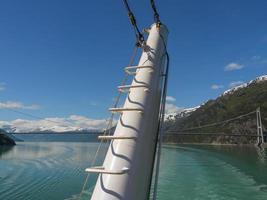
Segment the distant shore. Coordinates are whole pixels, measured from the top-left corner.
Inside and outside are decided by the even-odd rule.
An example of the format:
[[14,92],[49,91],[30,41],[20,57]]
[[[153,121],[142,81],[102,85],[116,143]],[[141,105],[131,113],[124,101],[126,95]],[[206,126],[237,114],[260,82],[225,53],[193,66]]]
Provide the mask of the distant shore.
[[[216,143],[183,143],[167,142],[163,142],[163,145],[196,145],[211,146],[244,146],[253,147],[253,146],[257,147],[257,145],[255,144],[232,144],[228,143],[230,144]],[[262,147],[267,148],[267,143],[266,143],[262,145]]]
[[55,134],[102,134],[102,132],[19,132],[15,133],[9,133],[12,134],[52,134],[50,135]]

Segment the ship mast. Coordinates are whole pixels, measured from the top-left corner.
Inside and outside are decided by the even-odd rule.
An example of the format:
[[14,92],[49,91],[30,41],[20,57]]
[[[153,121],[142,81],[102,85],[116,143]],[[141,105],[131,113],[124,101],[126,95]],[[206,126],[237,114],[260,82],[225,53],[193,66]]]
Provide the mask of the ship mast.
[[90,173],[99,173],[98,179],[91,198],[93,200],[117,200],[121,199],[128,200],[143,200],[148,199],[150,188],[150,183],[152,178],[155,152],[155,146],[157,145],[158,135],[159,111],[162,93],[162,83],[164,71],[164,61],[166,53],[166,44],[168,32],[167,27],[162,24],[153,24],[149,30],[148,38],[143,47],[143,51],[138,66],[130,66],[125,68],[126,73],[133,75],[133,80],[131,85],[119,86],[120,89],[125,90],[129,92],[122,108],[111,108],[110,111],[119,113],[120,116],[113,136],[102,136],[101,139],[111,140],[111,142],[104,161],[103,166],[90,168],[85,170]]
[[[144,37],[137,25],[135,17],[128,4],[127,0],[123,0],[126,9],[130,20],[135,32],[137,41],[137,47],[142,48],[142,54],[137,66],[129,66],[125,68],[125,72],[129,75],[134,77],[130,85],[123,85],[118,87],[120,92],[128,92],[123,107],[119,108],[116,107],[108,109],[113,113],[118,113],[120,116],[115,131],[113,135],[101,135],[98,139],[111,141],[102,166],[97,167],[87,168],[86,171],[90,173],[98,173],[99,175],[92,195],[91,200],[145,200],[149,198],[154,166],[156,167],[154,193],[154,200],[156,197],[156,191],[160,156],[161,138],[159,133],[164,119],[164,113],[169,62],[169,56],[166,49],[168,32],[167,27],[161,23],[154,0],[150,0],[151,5],[154,13],[154,19],[155,23],[151,25],[150,29],[147,29],[148,35],[146,42]],[[159,150],[157,153],[157,146]]]

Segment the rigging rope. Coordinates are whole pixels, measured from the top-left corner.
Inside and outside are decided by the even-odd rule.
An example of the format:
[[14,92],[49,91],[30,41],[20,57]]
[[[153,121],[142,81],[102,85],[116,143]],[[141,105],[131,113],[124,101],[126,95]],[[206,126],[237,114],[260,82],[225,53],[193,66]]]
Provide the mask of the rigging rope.
[[169,69],[169,64],[170,60],[169,55],[167,49],[166,43],[164,40],[163,36],[160,34],[160,38],[162,39],[165,51],[166,61],[166,65],[164,75],[163,73],[164,80],[162,84],[163,84],[163,89],[160,107],[160,112],[158,125],[157,136],[158,140],[157,144],[155,148],[155,153],[157,149],[156,158],[156,170],[154,182],[153,199],[154,200],[158,199],[157,198],[158,179],[159,175],[160,161],[162,144],[163,136],[163,130],[162,132],[163,126],[165,113],[165,109],[167,90],[168,79]]
[[209,127],[222,124],[228,123],[234,120],[239,119],[252,114],[256,113],[256,111],[251,111],[251,112],[232,118],[222,121],[213,123],[200,126],[196,127],[188,128],[189,129],[184,129],[177,131],[168,131],[165,133],[179,132],[188,131],[198,129]]
[[137,24],[136,18],[135,17],[129,5],[127,0],[123,0],[124,4],[126,9],[131,23],[134,28],[135,33],[137,41],[136,45],[138,46],[142,46],[144,42],[144,36],[140,30]]
[[[143,33],[140,30],[137,24],[137,22],[133,12],[132,11],[129,5],[127,0],[123,0],[126,9],[131,23],[134,29],[134,30],[136,37],[137,42],[136,43],[136,47],[132,56],[129,67],[130,65],[131,67],[133,63],[137,52],[137,47],[141,47],[144,45],[145,41]],[[165,49],[165,53],[167,57],[167,64],[165,74],[164,86],[161,102],[162,100],[160,111],[160,118],[158,128],[158,140],[163,140],[159,138],[162,138],[161,134],[159,133],[162,127],[162,125],[164,118],[165,107],[166,95],[167,80],[168,76],[169,62],[169,56],[166,47],[165,41],[163,40],[164,45]],[[154,19],[157,24],[160,25],[160,20],[159,15],[156,8],[155,3],[153,0],[151,0],[151,5],[154,12]],[[106,135],[108,129],[108,134],[110,135],[114,117],[114,113],[112,113],[108,124],[108,128],[105,130],[104,135]],[[101,141],[98,147],[94,157],[92,161],[91,166],[95,164],[99,151],[103,142],[102,138]],[[89,179],[90,173],[88,173],[79,196],[79,199],[81,199],[82,194],[85,189]],[[122,94],[122,91],[119,91],[119,93],[116,99],[114,106],[115,108],[118,106],[120,98]],[[125,85],[128,79],[129,75],[130,74],[127,74],[124,79],[121,85]],[[159,160],[158,162],[157,166],[159,166]],[[161,38],[163,39],[162,35]],[[158,158],[159,159],[159,155]]]
[[[111,130],[113,126],[113,123],[115,114],[113,113],[112,112],[107,126],[103,134],[104,136],[109,135],[111,135]],[[103,144],[104,140],[105,139],[101,139],[97,149],[95,153],[92,161],[90,165],[90,167],[94,166],[100,150]],[[78,197],[78,199],[81,199],[83,191],[85,190],[90,176],[90,173],[88,173],[85,179],[84,183],[82,187],[82,189]],[[132,66],[135,61],[136,53],[137,55],[138,46],[135,45],[134,51],[131,57],[131,59],[129,65],[130,66]],[[120,100],[121,97],[123,93],[124,92],[120,91],[119,92],[115,100],[114,106],[112,107],[116,108],[118,107]],[[128,79],[129,75],[127,73],[122,82],[122,85],[125,85]]]
[[56,121],[49,119],[45,118],[34,115],[20,111],[10,108],[4,108],[5,110],[12,111],[12,112],[20,114],[34,119],[41,120],[48,122],[54,123],[57,124],[64,124],[62,125],[67,126],[70,124],[66,124],[68,123],[63,121],[58,122],[60,121]]
[[160,17],[155,4],[154,0],[150,0],[150,3],[152,8],[154,12],[154,19],[155,23],[160,24],[161,24]]

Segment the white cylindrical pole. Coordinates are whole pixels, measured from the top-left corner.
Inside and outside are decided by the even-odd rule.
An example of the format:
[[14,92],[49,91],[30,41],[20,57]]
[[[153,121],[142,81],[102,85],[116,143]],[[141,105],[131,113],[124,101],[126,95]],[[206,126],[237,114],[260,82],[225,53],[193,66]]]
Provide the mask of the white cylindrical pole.
[[[91,199],[96,200],[144,200],[148,199],[150,183],[152,175],[154,155],[154,151],[157,140],[157,130],[159,113],[159,109],[161,93],[161,83],[164,64],[163,59],[166,52],[165,48],[168,32],[166,26],[153,24],[150,29],[148,38],[141,57],[138,66],[150,66],[148,67],[137,67],[137,72],[134,76],[131,86],[130,91],[125,101],[124,106],[120,111],[121,115],[114,133],[114,138],[110,145],[103,164],[103,169],[108,173],[100,173]],[[107,172],[118,172],[113,174]],[[128,139],[121,139],[126,136]],[[144,84],[146,87],[139,86]],[[126,169],[123,174],[123,169]]]

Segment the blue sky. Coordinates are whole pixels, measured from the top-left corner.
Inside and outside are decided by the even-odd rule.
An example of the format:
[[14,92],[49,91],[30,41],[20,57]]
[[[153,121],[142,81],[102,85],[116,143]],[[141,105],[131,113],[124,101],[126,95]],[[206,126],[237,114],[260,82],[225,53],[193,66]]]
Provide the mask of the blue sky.
[[[18,110],[41,117],[56,117],[63,118],[73,115],[83,116],[94,119],[104,119],[108,117],[107,108],[112,105],[112,100],[117,94],[116,88],[120,83],[124,75],[123,69],[129,62],[135,40],[127,15],[121,0],[86,1],[56,0],[39,1],[35,0],[2,0],[0,4],[0,100],[0,121],[31,118],[3,109],[8,103]],[[189,0],[158,0],[157,3],[162,20],[168,27],[170,31],[168,48],[171,58],[171,64],[168,94],[176,99],[170,102],[174,107],[189,107],[196,106],[209,99],[214,98],[224,91],[228,89],[230,84],[245,82],[266,73],[267,67],[267,1],[261,0],[250,1],[246,0],[220,1],[205,0],[201,1]],[[148,27],[153,21],[153,15],[148,1],[138,0],[131,0],[130,4],[135,13],[140,28]]]

